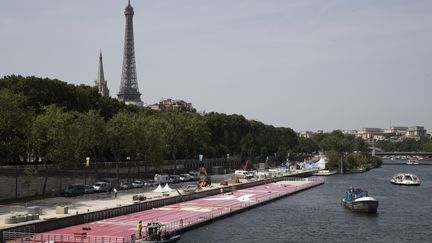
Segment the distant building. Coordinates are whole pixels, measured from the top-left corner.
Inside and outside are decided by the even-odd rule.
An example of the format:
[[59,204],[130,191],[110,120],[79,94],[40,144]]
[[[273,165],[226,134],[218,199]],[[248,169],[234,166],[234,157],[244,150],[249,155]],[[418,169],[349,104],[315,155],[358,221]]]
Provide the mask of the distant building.
[[406,137],[411,138],[418,138],[425,137],[427,133],[426,128],[425,130],[423,126],[412,126],[414,127],[409,127],[406,134]]
[[371,140],[380,135],[383,135],[384,133],[383,129],[379,128],[362,128],[362,129],[358,131],[356,136],[361,138],[365,140]]
[[315,133],[311,131],[303,131],[299,133],[299,136],[305,138],[311,138]]
[[357,130],[344,130],[343,132],[344,134],[353,135],[357,136],[358,132]]
[[107,82],[104,77],[103,63],[102,58],[102,53],[100,50],[99,62],[97,76],[95,83],[96,87],[98,87],[98,90],[101,95],[105,97],[109,97],[109,90],[107,86]]
[[168,110],[175,110],[192,111],[194,110],[192,104],[183,100],[177,99],[176,100],[172,99],[166,99],[162,100],[158,103],[146,106],[149,108],[155,110],[163,111]]
[[386,134],[390,134],[390,133],[401,136],[406,135],[407,131],[408,131],[408,127],[398,126],[394,126],[384,129],[384,133]]
[[394,134],[394,136],[390,140],[400,141],[406,138],[412,138],[419,139],[427,136],[427,130],[422,126],[414,126],[410,127],[400,126],[394,126],[387,128],[383,129],[379,128],[363,128],[357,131],[357,137],[360,137],[365,140],[384,140],[389,139],[387,135]]

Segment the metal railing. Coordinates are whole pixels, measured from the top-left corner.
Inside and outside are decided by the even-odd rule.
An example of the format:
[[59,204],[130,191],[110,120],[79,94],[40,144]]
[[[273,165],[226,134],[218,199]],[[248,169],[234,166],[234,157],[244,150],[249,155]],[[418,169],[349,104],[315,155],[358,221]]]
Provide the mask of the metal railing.
[[132,242],[132,236],[126,237],[104,236],[95,236],[83,234],[48,234],[40,233],[42,234],[28,233],[18,232],[4,231],[3,234],[3,238],[5,242],[23,243],[77,243],[128,243]]

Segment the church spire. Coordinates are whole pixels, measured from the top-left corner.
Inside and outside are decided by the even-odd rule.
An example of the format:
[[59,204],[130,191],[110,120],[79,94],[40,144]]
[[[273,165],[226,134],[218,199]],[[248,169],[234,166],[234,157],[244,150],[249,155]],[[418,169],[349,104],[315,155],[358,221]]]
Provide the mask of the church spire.
[[104,77],[103,65],[102,56],[102,52],[100,49],[99,61],[98,70],[97,77],[97,81],[105,80]]
[[99,62],[97,75],[97,79],[95,80],[95,84],[97,88],[98,86],[99,93],[103,96],[109,97],[109,90],[107,86],[107,82],[104,77],[103,63],[102,56],[102,52],[100,49]]

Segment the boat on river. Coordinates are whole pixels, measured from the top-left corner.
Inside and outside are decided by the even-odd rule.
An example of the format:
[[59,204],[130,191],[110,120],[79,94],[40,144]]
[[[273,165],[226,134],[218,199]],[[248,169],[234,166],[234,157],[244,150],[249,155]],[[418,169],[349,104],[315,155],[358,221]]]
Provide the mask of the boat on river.
[[413,174],[409,173],[396,173],[390,180],[390,182],[397,185],[405,185],[409,186],[413,185],[420,185],[421,182],[419,177]]
[[359,188],[349,187],[345,194],[345,197],[341,200],[341,204],[346,207],[355,212],[370,213],[376,213],[379,203],[377,202],[379,201],[374,198],[369,196],[367,191],[363,190]]
[[406,164],[409,165],[419,165],[419,163],[417,159],[411,158],[407,160]]
[[173,233],[175,232],[170,232],[164,231],[162,230],[163,226],[161,223],[157,222],[148,222],[145,228],[145,233],[143,238],[141,239],[136,240],[135,243],[163,243],[176,242],[181,239],[180,235]]

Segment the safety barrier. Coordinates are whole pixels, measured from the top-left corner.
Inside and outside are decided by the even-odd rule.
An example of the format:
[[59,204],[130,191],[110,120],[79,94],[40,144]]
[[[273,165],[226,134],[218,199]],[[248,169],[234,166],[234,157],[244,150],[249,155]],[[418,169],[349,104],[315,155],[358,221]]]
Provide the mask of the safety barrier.
[[23,243],[43,243],[47,242],[64,243],[129,243],[133,241],[133,236],[125,237],[103,236],[95,236],[83,234],[37,234],[33,233],[11,232],[7,231],[3,233],[3,237],[5,242]]

